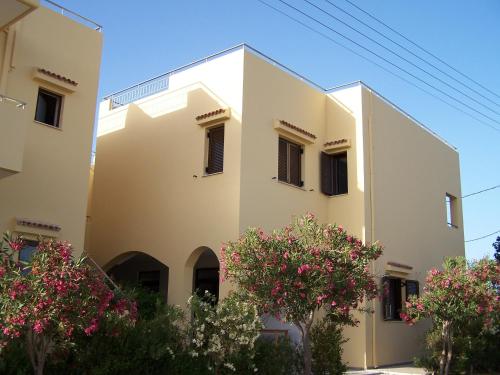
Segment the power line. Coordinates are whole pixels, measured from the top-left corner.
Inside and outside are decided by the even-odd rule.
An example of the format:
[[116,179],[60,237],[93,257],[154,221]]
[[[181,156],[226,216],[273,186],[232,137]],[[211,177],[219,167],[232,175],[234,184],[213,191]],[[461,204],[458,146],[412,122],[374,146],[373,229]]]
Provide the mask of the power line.
[[[277,8],[263,0],[257,0],[257,1],[279,13],[319,35],[338,45],[352,53],[371,63],[390,74],[395,76],[407,83],[431,96],[473,119],[482,124],[496,131],[500,132],[500,129],[480,119],[438,96],[423,88],[413,82],[390,70],[371,59],[362,55],[354,50],[339,42],[324,33],[313,28],[307,24]],[[337,33],[337,32],[318,21],[316,21],[325,27]],[[372,53],[372,52],[361,46],[364,49]],[[354,44],[358,44],[355,41]],[[428,86],[434,87],[428,84]],[[475,112],[479,112],[473,109]],[[309,18],[313,17],[308,16]]]
[[446,66],[470,81],[474,83],[496,97],[500,99],[500,95],[492,91],[480,83],[471,78],[467,75],[461,72],[456,68],[452,66],[445,61],[440,58],[426,49],[415,42],[411,40],[396,30],[385,23],[368,12],[364,10],[349,0],[343,0],[345,1],[374,20],[381,24],[393,32],[413,45],[429,55]]
[[[430,84],[426,81],[417,76],[382,56],[343,34],[337,31],[331,27],[316,19],[308,14],[297,8],[289,4],[283,0],[277,0],[280,2],[301,14],[335,33],[336,34],[347,40],[380,59],[402,71],[417,80],[421,82],[460,104],[490,120],[500,125],[500,122],[481,112],[470,106],[459,99],[454,97],[442,90]],[[493,126],[491,127],[500,132],[500,129]]]
[[316,5],[308,0],[302,0],[304,1],[321,12],[327,15],[333,19],[341,23],[350,29],[366,38],[380,47],[409,64],[415,68],[425,73],[436,80],[453,90],[468,98],[470,100],[496,114],[500,116],[500,113],[488,106],[482,103],[466,93],[452,85],[426,70],[404,57],[393,51],[392,49],[385,46],[379,42],[340,19],[329,12]]
[[347,15],[379,35],[383,37],[396,45],[405,51],[448,77],[463,86],[467,88],[471,91],[475,93],[496,106],[500,107],[500,104],[492,100],[478,91],[454,77],[430,62],[424,58],[423,58],[404,46],[388,36],[373,27],[336,4],[329,0],[324,0],[329,4],[337,9],[343,13]]
[[468,243],[466,242],[471,242],[483,239],[489,237],[498,233],[500,233],[500,230],[499,230],[497,231],[496,231],[492,233],[476,238],[469,240],[464,241],[464,242]]
[[321,31],[315,29],[298,19],[288,14],[268,3],[262,0],[257,0],[257,1],[297,23],[309,30],[319,35],[359,57],[367,61],[388,73],[396,77],[436,99],[473,119],[482,124],[489,127],[494,130],[500,131],[500,130],[469,113],[429,91],[400,75],[369,58],[348,47],[344,44],[339,42]]
[[500,185],[498,185],[488,188],[472,193],[462,196],[462,199],[465,198],[479,194],[495,189],[500,188]]

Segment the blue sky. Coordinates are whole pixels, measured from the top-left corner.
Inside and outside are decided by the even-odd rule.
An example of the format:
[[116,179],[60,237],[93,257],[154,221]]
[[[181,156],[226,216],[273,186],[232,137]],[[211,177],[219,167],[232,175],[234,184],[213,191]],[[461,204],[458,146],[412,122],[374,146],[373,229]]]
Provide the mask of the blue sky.
[[[499,149],[500,133],[485,126],[353,54],[271,10],[255,0],[176,1],[88,0],[58,0],[60,4],[104,25],[104,45],[99,92],[99,98],[143,80],[240,43],[245,42],[325,88],[358,80],[363,81],[457,147],[460,154],[463,195],[500,184],[500,154]],[[430,0],[411,1],[381,0],[351,0],[356,4],[493,91],[500,95],[500,1]],[[500,230],[500,188],[463,200],[465,239],[471,239]],[[322,21],[396,62],[396,58],[357,35],[300,0],[286,0],[294,5],[311,13]],[[466,255],[471,259],[493,254],[494,235],[482,240],[466,243]],[[366,22],[370,20],[343,0],[330,0],[335,4],[348,10]],[[310,0],[346,21],[352,21],[323,0]],[[463,97],[463,101],[500,122],[500,116]],[[500,112],[500,106],[474,96],[482,103]],[[431,80],[412,66],[404,65],[411,72]],[[278,0],[265,0],[270,3],[288,11]],[[500,98],[481,92],[500,105]],[[426,69],[432,70],[417,60],[413,60]],[[372,38],[377,35],[363,28]],[[448,92],[445,85],[435,84]],[[336,38],[329,30],[322,31]],[[442,79],[447,78],[434,71]],[[380,26],[369,21],[372,26]],[[363,54],[372,57],[358,49]]]

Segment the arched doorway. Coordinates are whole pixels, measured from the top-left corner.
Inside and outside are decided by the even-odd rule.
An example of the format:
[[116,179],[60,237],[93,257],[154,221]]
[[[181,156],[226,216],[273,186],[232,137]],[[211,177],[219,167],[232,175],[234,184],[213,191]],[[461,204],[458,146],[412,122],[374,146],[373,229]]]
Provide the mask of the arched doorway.
[[169,268],[165,265],[150,255],[140,252],[128,252],[119,256],[109,263],[105,268],[109,276],[119,284],[123,285],[138,286],[148,291],[159,294],[164,297],[165,303],[168,299],[168,290]]
[[193,268],[193,292],[197,292],[202,296],[207,291],[216,297],[217,301],[219,297],[219,274],[220,266],[219,261],[215,253],[209,248],[205,247],[202,250]]

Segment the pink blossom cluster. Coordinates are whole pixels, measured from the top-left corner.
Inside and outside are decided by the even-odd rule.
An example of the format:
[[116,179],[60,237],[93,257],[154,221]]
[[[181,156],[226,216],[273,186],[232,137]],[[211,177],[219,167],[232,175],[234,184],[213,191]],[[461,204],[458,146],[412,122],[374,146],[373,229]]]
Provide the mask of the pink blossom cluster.
[[[71,244],[64,242],[47,240],[40,243],[30,264],[22,267],[12,261],[5,262],[0,267],[0,323],[0,346],[4,346],[12,339],[20,336],[29,331],[50,338],[53,342],[57,338],[64,340],[70,340],[77,329],[89,335],[97,331],[101,319],[110,314],[114,314],[133,322],[136,318],[137,308],[134,302],[123,299],[116,302],[114,294],[106,285],[102,276],[93,272],[86,262],[73,260]],[[5,259],[22,248],[22,240],[10,240],[1,246],[0,259]]]
[[266,312],[281,315],[285,312],[283,318],[289,321],[297,321],[322,306],[329,307],[332,313],[349,320],[351,311],[358,308],[363,300],[371,299],[378,294],[374,277],[370,272],[369,263],[380,256],[382,249],[377,244],[365,245],[358,239],[346,233],[341,226],[319,224],[313,214],[308,214],[280,230],[267,234],[261,229],[250,229],[236,241],[225,244],[221,250],[221,273],[225,279],[232,279],[249,292],[252,299]]

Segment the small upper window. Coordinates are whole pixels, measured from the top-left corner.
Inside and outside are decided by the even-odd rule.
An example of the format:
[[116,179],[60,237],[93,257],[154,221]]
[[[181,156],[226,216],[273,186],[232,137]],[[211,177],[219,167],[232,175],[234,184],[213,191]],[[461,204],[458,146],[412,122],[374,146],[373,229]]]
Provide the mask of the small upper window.
[[301,170],[301,165],[303,150],[301,145],[289,141],[279,137],[278,171],[278,180],[287,183],[298,186],[303,186],[303,182],[301,178],[302,171]]
[[457,228],[456,207],[457,201],[456,197],[452,196],[452,195],[447,193],[445,197],[445,201],[447,217],[447,223],[449,227],[453,228]]
[[208,151],[206,173],[211,174],[223,172],[224,152],[224,126],[220,126],[208,129],[207,133],[208,141]]
[[347,194],[348,192],[348,181],[347,158],[347,152],[345,152],[334,154],[328,154],[322,151],[321,156],[321,189],[323,193],[330,196],[334,195]]
[[62,96],[51,92],[41,88],[39,88],[35,116],[35,120],[44,124],[58,128],[60,127],[60,117],[62,101]]

